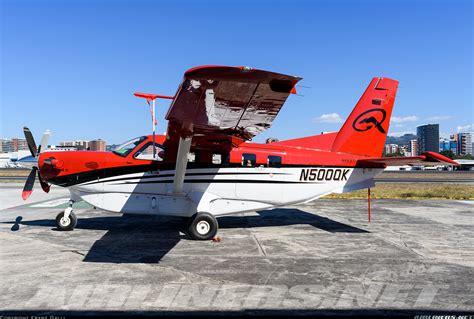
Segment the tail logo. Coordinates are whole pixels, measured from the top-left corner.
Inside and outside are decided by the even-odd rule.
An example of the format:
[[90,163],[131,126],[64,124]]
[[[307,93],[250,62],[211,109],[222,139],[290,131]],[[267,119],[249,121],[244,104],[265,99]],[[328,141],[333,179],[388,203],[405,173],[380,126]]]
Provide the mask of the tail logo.
[[353,129],[357,131],[362,132],[367,131],[373,128],[377,128],[380,133],[387,134],[382,126],[386,118],[386,111],[381,108],[375,108],[366,111],[362,113],[356,118],[352,124]]

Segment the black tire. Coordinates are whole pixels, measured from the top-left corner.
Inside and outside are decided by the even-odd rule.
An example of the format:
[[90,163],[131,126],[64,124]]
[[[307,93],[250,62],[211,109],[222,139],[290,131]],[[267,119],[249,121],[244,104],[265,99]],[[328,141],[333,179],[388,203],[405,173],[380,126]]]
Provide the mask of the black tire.
[[201,212],[196,214],[192,217],[188,226],[188,233],[192,239],[197,240],[209,240],[213,238],[217,234],[218,230],[218,223],[215,217],[211,214],[205,212]]
[[68,218],[69,223],[67,223],[63,220],[62,219],[64,216],[65,212],[63,211],[57,215],[56,220],[57,229],[61,231],[70,231],[74,229],[77,224],[77,218],[76,216],[72,211],[69,215],[69,220]]

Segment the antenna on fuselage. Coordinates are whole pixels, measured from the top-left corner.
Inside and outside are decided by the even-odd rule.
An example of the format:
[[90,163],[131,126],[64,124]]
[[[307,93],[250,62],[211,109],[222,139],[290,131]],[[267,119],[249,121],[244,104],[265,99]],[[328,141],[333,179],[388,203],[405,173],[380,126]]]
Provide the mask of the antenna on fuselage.
[[166,99],[173,99],[176,97],[174,96],[169,96],[154,94],[136,92],[133,94],[137,97],[141,98],[145,98],[147,102],[150,107],[150,111],[152,120],[152,125],[153,147],[153,159],[156,159],[155,130],[157,122],[156,123],[155,108],[155,101],[157,98]]

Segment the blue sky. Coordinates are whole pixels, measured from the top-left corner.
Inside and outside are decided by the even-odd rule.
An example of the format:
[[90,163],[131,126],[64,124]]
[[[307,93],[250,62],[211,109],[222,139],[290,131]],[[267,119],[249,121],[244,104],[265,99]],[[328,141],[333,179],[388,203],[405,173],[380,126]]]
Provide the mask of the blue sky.
[[[173,95],[188,68],[202,64],[243,65],[304,77],[298,92],[304,96],[291,96],[270,129],[255,139],[261,141],[270,136],[282,139],[317,134],[323,131],[337,131],[373,76],[391,77],[400,81],[390,132],[395,135],[415,131],[416,125],[439,122],[441,134],[473,130],[473,7],[470,1],[178,1],[43,1],[1,0],[1,62],[0,137],[22,136],[22,126],[28,125],[39,138],[43,130],[50,129],[53,133],[52,144],[62,140],[103,138],[112,144],[150,132],[149,113],[144,102],[132,96],[135,90]],[[166,127],[164,116],[170,101],[158,101],[158,132],[164,132]]]

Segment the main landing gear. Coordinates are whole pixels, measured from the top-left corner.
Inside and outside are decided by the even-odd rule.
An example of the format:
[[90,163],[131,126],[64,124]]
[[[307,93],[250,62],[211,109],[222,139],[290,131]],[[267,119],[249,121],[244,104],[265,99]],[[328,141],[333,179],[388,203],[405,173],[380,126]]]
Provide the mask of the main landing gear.
[[74,201],[70,199],[69,203],[69,207],[64,211],[58,214],[56,218],[56,223],[58,230],[63,231],[69,231],[74,229],[77,224],[77,218],[73,211],[72,204],[73,206]]
[[215,237],[217,233],[218,229],[218,223],[216,219],[211,213],[201,212],[196,214],[191,217],[188,226],[188,233],[192,239],[197,240],[209,240]]

